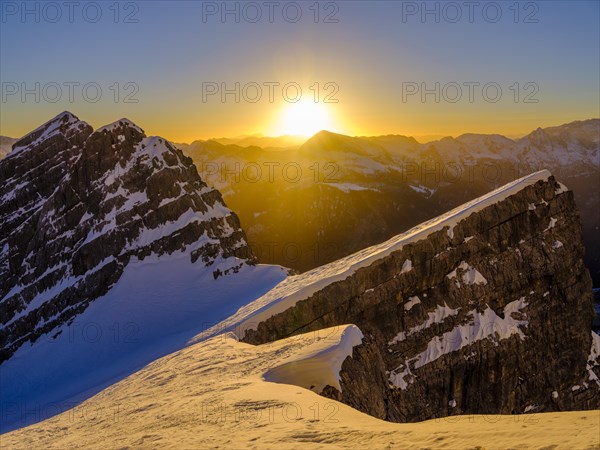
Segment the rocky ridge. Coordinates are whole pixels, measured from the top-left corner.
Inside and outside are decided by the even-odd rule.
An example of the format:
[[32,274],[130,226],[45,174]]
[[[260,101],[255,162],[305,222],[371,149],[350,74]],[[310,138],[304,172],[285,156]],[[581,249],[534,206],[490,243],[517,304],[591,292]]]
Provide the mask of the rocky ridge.
[[[329,385],[321,392],[374,416],[391,421],[414,421],[459,414],[505,414],[599,408],[600,404],[600,337],[591,331],[593,316],[591,278],[583,262],[581,224],[572,193],[547,172],[541,172],[475,201],[405,234],[379,246],[388,250],[370,257],[373,248],[286,281],[261,301],[273,307],[225,322],[244,342],[259,344],[343,324],[356,324],[365,335],[363,343],[344,361],[340,375],[341,391]],[[355,266],[350,272],[338,270]]]

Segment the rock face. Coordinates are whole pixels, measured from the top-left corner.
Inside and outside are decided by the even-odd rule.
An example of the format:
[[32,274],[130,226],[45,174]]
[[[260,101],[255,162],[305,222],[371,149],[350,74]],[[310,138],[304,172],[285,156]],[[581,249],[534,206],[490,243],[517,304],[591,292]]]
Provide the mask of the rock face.
[[445,220],[456,220],[453,225],[440,227],[389,252],[358,268],[345,278],[316,284],[287,309],[257,319],[258,324],[242,327],[241,335],[246,342],[258,344],[305,332],[348,323],[357,324],[366,338],[344,362],[340,375],[341,392],[330,386],[321,392],[376,417],[397,422],[416,421],[457,414],[518,413],[599,408],[600,404],[600,338],[591,331],[593,316],[591,278],[584,264],[581,225],[573,194],[546,172],[545,176],[492,203],[476,202],[448,215]]
[[151,255],[158,257],[178,251],[188,252],[191,262],[202,268],[211,266],[215,278],[238,271],[242,265],[255,263],[236,215],[226,208],[219,192],[202,182],[191,159],[160,137],[146,137],[142,129],[125,119],[96,130],[66,111],[14,143],[12,152],[0,162],[0,349],[0,363],[10,357],[20,346],[69,321],[110,289],[131,261],[139,261]]

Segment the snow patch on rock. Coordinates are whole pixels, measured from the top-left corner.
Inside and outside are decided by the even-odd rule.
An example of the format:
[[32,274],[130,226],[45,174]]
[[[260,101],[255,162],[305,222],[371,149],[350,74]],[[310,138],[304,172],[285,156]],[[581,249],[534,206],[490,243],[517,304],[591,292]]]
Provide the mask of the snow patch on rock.
[[403,264],[400,274],[406,273],[412,270],[412,261],[407,259]]
[[499,317],[489,306],[481,313],[475,310],[468,313],[472,318],[468,323],[457,326],[452,330],[434,338],[429,342],[425,351],[410,359],[391,372],[389,378],[392,385],[404,390],[415,379],[412,371],[430,363],[449,353],[454,352],[482,340],[491,340],[497,344],[500,340],[509,338],[513,335],[517,335],[521,339],[525,339],[525,335],[520,328],[528,325],[528,321],[523,319],[515,319],[511,315],[520,313],[527,305],[525,298],[521,298],[506,305],[504,309],[504,318]]
[[[448,279],[453,279],[457,277],[457,270],[460,269],[463,273],[461,278],[464,284],[469,285],[487,285],[487,280],[478,270],[471,266],[466,262],[462,261],[457,268],[450,272],[447,276]],[[460,284],[457,280],[456,284],[460,287]]]
[[129,128],[133,128],[144,135],[144,131],[138,126],[130,120],[126,118],[123,118],[118,120],[107,125],[101,127],[96,130],[96,132],[101,132],[106,131],[111,132],[116,128],[124,126]]
[[586,369],[588,371],[589,379],[590,381],[594,381],[600,387],[600,380],[596,374],[594,370],[596,367],[600,366],[600,360],[599,362],[600,354],[600,336],[593,331],[591,332],[592,338],[592,342],[587,364]]
[[428,313],[428,319],[421,324],[411,328],[405,332],[401,332],[392,339],[387,345],[393,345],[404,340],[408,337],[419,332],[429,328],[433,325],[444,322],[449,317],[456,316],[461,308],[453,309],[444,304],[445,305],[438,305],[434,311]]
[[414,306],[421,303],[421,301],[419,297],[417,296],[411,296],[413,297],[409,297],[408,302],[405,303],[404,308],[407,311],[411,310],[413,306]]
[[554,228],[557,222],[557,219],[551,216],[549,224],[547,228],[543,230],[544,232],[548,231],[553,228]]
[[568,192],[569,189],[562,183],[557,181],[559,187],[555,190],[555,195],[558,195],[563,193]]

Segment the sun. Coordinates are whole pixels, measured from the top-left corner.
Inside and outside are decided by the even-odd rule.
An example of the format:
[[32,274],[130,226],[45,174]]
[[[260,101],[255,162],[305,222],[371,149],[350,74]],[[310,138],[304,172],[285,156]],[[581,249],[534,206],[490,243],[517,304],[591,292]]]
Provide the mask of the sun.
[[333,129],[333,123],[332,116],[327,104],[319,103],[309,100],[302,100],[295,103],[291,103],[286,106],[282,112],[279,125],[276,131],[281,135],[296,135],[311,136],[324,129],[329,130]]

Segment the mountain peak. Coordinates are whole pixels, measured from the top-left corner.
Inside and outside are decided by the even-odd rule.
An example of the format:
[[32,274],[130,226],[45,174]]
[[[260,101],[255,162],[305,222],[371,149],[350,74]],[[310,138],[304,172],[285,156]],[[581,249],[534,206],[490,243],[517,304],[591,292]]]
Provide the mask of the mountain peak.
[[542,145],[550,140],[550,136],[543,128],[539,127],[538,128],[525,137],[524,139],[528,139],[531,142],[540,145]]
[[68,111],[64,111],[59,114],[24,136],[14,143],[12,147],[12,151],[9,156],[13,155],[28,147],[32,147],[41,142],[59,133],[66,133],[75,128],[80,129],[89,125]]
[[116,128],[124,127],[128,128],[132,128],[136,130],[141,134],[145,134],[143,129],[130,120],[126,118],[121,118],[121,119],[101,127],[96,130],[96,132],[101,132],[106,131],[110,132]]
[[78,122],[79,118],[70,112],[68,111],[63,111],[37,128],[32,131],[21,138],[24,139],[29,136],[35,134],[41,130],[45,130],[58,128],[62,124]]
[[331,143],[341,139],[345,139],[349,138],[348,136],[336,133],[326,130],[321,130],[313,135],[308,139],[307,139],[303,145],[303,147],[311,143],[321,143],[319,144],[327,143]]
[[80,119],[79,118],[69,111],[65,110],[59,114],[49,121],[47,123],[58,121],[77,121]]
[[319,138],[329,138],[337,136],[343,136],[343,135],[326,130],[320,130],[311,137],[310,139]]

